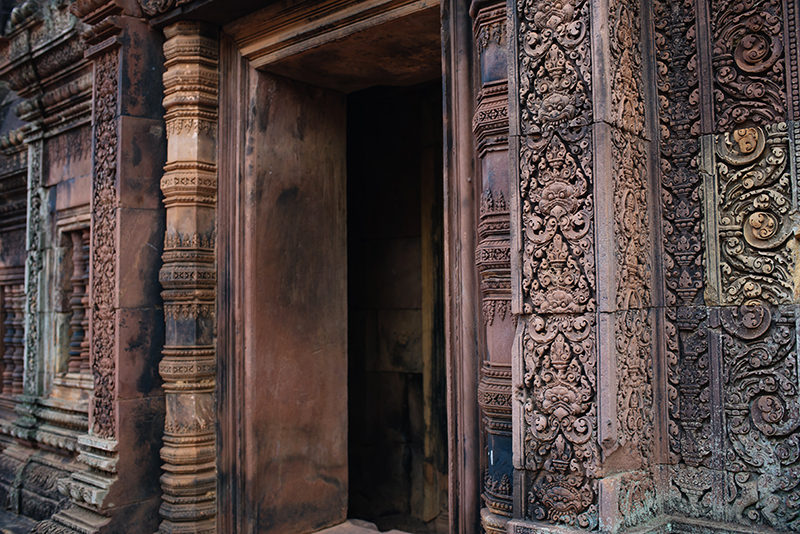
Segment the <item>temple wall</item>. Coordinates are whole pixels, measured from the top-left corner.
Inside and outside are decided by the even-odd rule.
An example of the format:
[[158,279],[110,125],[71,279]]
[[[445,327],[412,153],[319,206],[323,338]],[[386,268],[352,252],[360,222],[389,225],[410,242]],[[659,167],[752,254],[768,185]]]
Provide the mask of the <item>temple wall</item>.
[[[786,532],[800,530],[800,400],[798,368],[798,172],[800,168],[800,10],[794,0],[600,0],[443,2],[446,338],[451,530],[460,534],[564,532]],[[346,518],[346,447],[337,432],[346,427],[343,259],[323,244],[344,238],[344,95],[265,75],[250,64],[289,53],[263,36],[276,29],[248,34],[245,6],[228,15],[218,2],[104,0],[27,0],[0,12],[6,22],[0,43],[0,427],[0,506],[41,521],[39,532],[123,532],[132,522],[148,532],[216,532],[235,510],[241,529],[255,529],[261,514],[277,524],[313,529]],[[300,456],[277,450],[274,436],[288,433],[279,411],[293,409],[306,381],[322,383],[333,375],[339,385],[319,392],[317,414],[300,416],[305,434],[287,437]],[[288,163],[288,138],[315,177],[334,167],[329,203],[319,200],[295,163],[269,168],[265,159]],[[320,346],[328,353],[327,365],[277,380],[282,363],[297,371]],[[217,228],[244,223],[230,256],[218,256]],[[304,146],[293,120],[313,108],[319,136]],[[288,489],[265,486],[267,471],[287,467]],[[219,25],[235,19],[241,40],[220,39]],[[215,491],[241,483],[245,505]],[[330,255],[341,269],[316,272],[313,261]],[[245,407],[239,427],[222,417],[229,406]],[[258,176],[271,170],[279,174],[281,190],[271,189]],[[263,452],[231,450],[241,434]],[[230,399],[239,382],[258,394],[250,399]],[[305,277],[281,261],[290,256],[310,269]],[[225,179],[223,203],[217,199],[218,159]],[[297,244],[310,235],[320,242],[312,253]],[[288,321],[286,340],[268,334]],[[302,485],[323,471],[328,482]],[[336,18],[337,39],[350,30]],[[237,339],[242,312],[250,319]],[[220,66],[220,41],[228,62]]]

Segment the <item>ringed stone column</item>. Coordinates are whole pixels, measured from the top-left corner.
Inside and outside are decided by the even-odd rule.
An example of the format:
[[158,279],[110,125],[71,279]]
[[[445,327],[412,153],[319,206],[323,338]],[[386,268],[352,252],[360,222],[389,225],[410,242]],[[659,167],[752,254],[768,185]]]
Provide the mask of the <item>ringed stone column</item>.
[[168,154],[161,185],[167,212],[167,224],[160,278],[165,309],[166,338],[160,370],[167,399],[164,445],[161,451],[164,473],[161,479],[163,493],[161,533],[215,533],[216,511],[215,377],[215,299],[216,277],[215,254],[215,213],[217,178],[216,145],[218,78],[218,44],[214,30],[195,22],[180,22],[166,28],[164,88],[168,145]]
[[478,391],[478,400],[482,416],[484,451],[484,463],[481,520],[484,531],[491,534],[506,532],[506,522],[511,517],[513,469],[511,459],[511,348],[514,336],[514,318],[511,313],[511,292],[508,131],[507,11],[505,2],[473,2],[471,8],[475,45],[474,54],[480,81],[472,127],[477,147],[477,167],[481,188],[477,233],[476,262],[481,296],[483,327],[481,334],[482,361]]
[[513,533],[591,530],[618,532],[648,520],[657,510],[655,477],[653,388],[654,336],[651,200],[648,167],[650,148],[646,133],[641,38],[642,29],[640,0],[568,0],[556,3],[546,0],[517,0],[513,15],[515,32],[510,80],[512,183],[512,305],[518,321],[513,360],[515,503]]

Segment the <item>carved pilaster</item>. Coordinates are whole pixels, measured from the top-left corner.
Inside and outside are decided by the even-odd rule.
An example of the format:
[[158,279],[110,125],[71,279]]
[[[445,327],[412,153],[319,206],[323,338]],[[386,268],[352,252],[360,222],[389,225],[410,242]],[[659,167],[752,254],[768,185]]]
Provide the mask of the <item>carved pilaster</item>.
[[518,251],[518,275],[513,286],[514,313],[520,314],[514,353],[514,420],[519,422],[514,434],[515,516],[529,520],[512,522],[518,532],[534,532],[540,522],[566,529],[616,531],[642,523],[658,511],[654,473],[654,367],[651,222],[652,196],[649,192],[649,142],[645,133],[645,106],[641,40],[642,26],[639,2],[626,0],[549,2],[537,0],[519,0],[513,15],[515,31],[511,107],[511,144],[518,161],[512,188],[512,251]]
[[[90,0],[71,3],[72,12],[87,26],[82,54],[92,67],[92,163],[89,232],[82,215],[56,221],[61,235],[73,241],[72,278],[64,284],[72,296],[63,312],[73,314],[66,348],[66,371],[53,379],[62,395],[72,384],[83,390],[84,371],[91,373],[92,393],[88,401],[88,430],[81,429],[77,415],[58,408],[56,390],[39,413],[48,425],[60,417],[60,427],[72,427],[72,441],[81,468],[58,482],[59,491],[70,498],[70,505],[36,527],[41,532],[115,533],[130,530],[130,518],[136,517],[138,531],[154,531],[158,521],[158,444],[160,439],[164,405],[155,363],[163,340],[162,311],[157,285],[164,215],[157,184],[163,160],[164,132],[161,107],[160,34],[145,24],[136,5]],[[56,440],[59,432],[42,424],[41,436]],[[129,158],[122,147],[136,151],[137,157]],[[83,87],[84,77],[76,81],[76,87]]]
[[26,396],[35,396],[40,393],[41,383],[41,373],[39,356],[41,349],[40,316],[40,296],[41,276],[43,268],[42,238],[44,230],[43,225],[42,156],[43,144],[40,139],[29,144],[28,153],[28,211],[27,220],[25,288],[26,302],[25,308],[24,389]]
[[216,150],[218,71],[218,45],[214,31],[202,25],[185,22],[166,27],[164,51],[167,69],[164,75],[164,102],[168,141],[168,158],[161,186],[167,211],[167,224],[160,281],[162,285],[167,335],[160,370],[167,398],[167,409],[162,454],[164,473],[161,479],[163,492],[161,532],[215,532],[216,497],[216,455],[214,423],[215,357],[215,299],[216,277],[215,254]]
[[658,75],[661,169],[665,263],[667,360],[671,461],[666,508],[671,515],[727,524],[722,530],[796,530],[799,525],[797,454],[784,455],[787,444],[797,442],[800,401],[796,387],[779,386],[797,381],[796,349],[797,249],[796,229],[797,191],[798,47],[796,2],[776,0],[751,3],[657,1],[654,6],[655,46],[659,62]]

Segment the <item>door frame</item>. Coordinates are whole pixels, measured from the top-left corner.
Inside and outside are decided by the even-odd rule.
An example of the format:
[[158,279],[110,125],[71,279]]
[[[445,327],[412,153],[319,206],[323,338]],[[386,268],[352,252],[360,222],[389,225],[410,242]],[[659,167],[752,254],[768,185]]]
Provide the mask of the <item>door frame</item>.
[[[449,517],[451,534],[471,534],[479,526],[480,492],[479,458],[480,454],[477,394],[478,360],[476,331],[480,315],[474,259],[476,223],[476,197],[474,189],[474,157],[472,131],[473,89],[472,32],[467,2],[460,0],[441,0],[443,124],[445,339],[448,453]],[[246,95],[250,82],[250,62],[230,36],[222,34],[220,38],[220,79],[218,139],[226,141],[218,143],[217,254],[217,458],[218,532],[246,533],[246,469],[240,461],[246,446],[242,429],[245,397],[243,393],[244,359],[243,315],[245,267],[248,261],[244,245],[244,205],[246,198],[243,166],[248,112]]]

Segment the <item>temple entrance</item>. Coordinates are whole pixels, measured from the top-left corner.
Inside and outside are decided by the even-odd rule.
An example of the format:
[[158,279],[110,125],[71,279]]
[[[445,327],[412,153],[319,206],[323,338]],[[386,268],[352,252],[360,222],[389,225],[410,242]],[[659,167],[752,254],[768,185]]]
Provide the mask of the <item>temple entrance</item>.
[[[241,169],[242,181],[232,187],[241,200],[230,204],[232,225],[239,225],[230,268],[241,265],[241,289],[241,339],[240,376],[231,376],[230,395],[221,401],[236,422],[227,435],[242,434],[222,443],[221,479],[243,500],[222,501],[235,515],[230,531],[306,534],[339,524],[349,518],[373,522],[382,531],[395,529],[416,534],[448,532],[448,466],[444,329],[441,44],[440,6],[427,2],[380,4],[389,11],[366,11],[358,27],[336,26],[336,13],[309,18],[285,41],[269,32],[289,31],[275,20],[299,20],[283,3],[225,27],[242,56],[230,55],[223,80],[232,80],[230,90],[245,105],[231,107],[229,124],[240,140],[238,160],[231,160],[232,177]],[[242,45],[257,40],[264,52]],[[234,139],[223,126],[222,139]],[[222,101],[233,103],[222,87]]]
[[415,86],[373,88],[350,94],[347,101],[348,235],[348,426],[349,516],[375,522],[381,530],[398,529],[414,533],[447,532],[447,472],[442,251],[442,161],[441,85],[439,80]]

